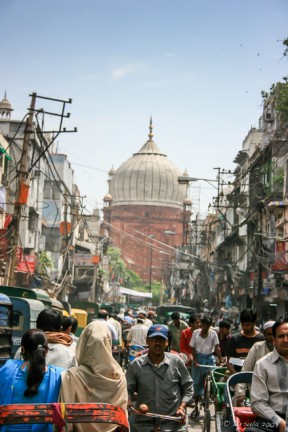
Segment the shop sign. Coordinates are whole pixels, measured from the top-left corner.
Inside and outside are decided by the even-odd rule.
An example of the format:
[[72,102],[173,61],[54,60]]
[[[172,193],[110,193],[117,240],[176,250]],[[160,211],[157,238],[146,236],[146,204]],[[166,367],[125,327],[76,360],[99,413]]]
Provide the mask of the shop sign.
[[29,273],[34,273],[35,270],[36,258],[34,255],[26,255],[22,256],[22,259],[17,266],[17,268],[16,268],[18,272]]
[[273,271],[288,271],[288,251],[286,248],[286,242],[282,241],[276,241],[275,246],[275,262],[271,267]]

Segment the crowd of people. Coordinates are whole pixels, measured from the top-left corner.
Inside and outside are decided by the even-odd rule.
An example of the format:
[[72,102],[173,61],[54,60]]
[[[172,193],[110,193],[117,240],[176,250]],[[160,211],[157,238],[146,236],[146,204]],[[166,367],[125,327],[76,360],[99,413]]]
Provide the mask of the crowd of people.
[[[77,325],[76,317],[62,317],[59,311],[45,308],[39,313],[35,328],[23,333],[20,347],[13,360],[8,360],[0,370],[0,381],[2,385],[0,404],[33,403],[52,403],[60,401],[66,403],[110,403],[126,410],[132,432],[169,431],[181,432],[187,430],[187,407],[192,407],[191,419],[196,419],[200,410],[199,404],[203,396],[207,367],[225,365],[229,375],[242,371],[254,371],[250,393],[252,410],[257,416],[256,423],[258,428],[271,432],[284,432],[288,407],[288,318],[266,322],[261,330],[256,325],[258,315],[251,309],[242,310],[239,317],[241,330],[231,335],[231,322],[220,318],[215,326],[210,317],[202,314],[190,316],[188,323],[177,312],[173,312],[167,325],[158,323],[154,312],[142,309],[134,313],[129,309],[123,314],[116,313],[110,314],[105,310],[100,310],[97,317],[83,330],[79,338],[75,336]],[[51,425],[32,425],[25,424],[2,427],[0,432],[45,431],[53,430]],[[114,355],[133,346],[140,346],[142,351],[129,365],[126,372],[122,366],[123,357]],[[238,385],[235,391],[234,403],[238,406],[242,404],[247,392],[246,386]],[[115,428],[102,423],[94,423],[89,426],[89,431],[107,432]],[[70,427],[76,432],[87,430],[87,425],[77,423]],[[157,414],[153,417],[144,415],[146,411]],[[252,432],[253,428],[248,427],[246,432]]]

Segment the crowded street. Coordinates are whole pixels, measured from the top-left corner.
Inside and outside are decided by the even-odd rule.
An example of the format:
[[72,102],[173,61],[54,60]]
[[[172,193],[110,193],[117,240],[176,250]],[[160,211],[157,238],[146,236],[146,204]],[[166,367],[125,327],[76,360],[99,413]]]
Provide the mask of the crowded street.
[[0,432],[288,432],[288,67],[288,0],[220,0],[143,0],[0,0],[1,28],[0,159]]

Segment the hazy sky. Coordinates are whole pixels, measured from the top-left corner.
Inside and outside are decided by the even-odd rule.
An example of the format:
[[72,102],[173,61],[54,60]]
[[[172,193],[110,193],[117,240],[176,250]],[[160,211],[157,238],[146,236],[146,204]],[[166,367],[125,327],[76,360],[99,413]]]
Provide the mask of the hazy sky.
[[[29,94],[34,91],[41,95],[62,99],[72,98],[73,102],[69,109],[72,118],[64,123],[67,128],[78,127],[78,133],[61,135],[58,141],[59,149],[68,155],[75,171],[75,180],[82,194],[87,196],[87,207],[102,205],[102,200],[107,191],[107,173],[113,164],[116,169],[147,141],[149,118],[153,116],[154,138],[161,151],[183,171],[187,169],[191,177],[216,178],[214,167],[234,170],[233,160],[251,126],[257,126],[262,107],[261,90],[268,90],[273,82],[281,80],[288,70],[288,61],[283,55],[284,48],[281,42],[288,34],[288,0],[282,0],[42,0],[0,0],[1,36],[0,100],[6,91],[14,110],[12,119],[22,119],[30,103]],[[198,183],[202,193],[193,189],[193,197],[201,195],[202,212],[213,192],[207,183]]]

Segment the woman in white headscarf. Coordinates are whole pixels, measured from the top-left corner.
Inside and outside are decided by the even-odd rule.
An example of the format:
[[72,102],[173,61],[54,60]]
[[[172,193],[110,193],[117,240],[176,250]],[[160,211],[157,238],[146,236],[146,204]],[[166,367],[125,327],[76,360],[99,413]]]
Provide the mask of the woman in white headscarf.
[[[60,401],[66,403],[109,403],[126,409],[128,400],[126,380],[125,376],[120,366],[113,357],[111,347],[111,333],[109,328],[104,321],[96,320],[89,324],[82,333],[77,344],[76,355],[78,366],[70,369],[62,373],[62,382],[60,396]],[[107,432],[113,430],[116,426],[109,424],[94,423],[92,424],[74,424],[71,428],[76,432],[83,432],[89,430],[89,432]]]

